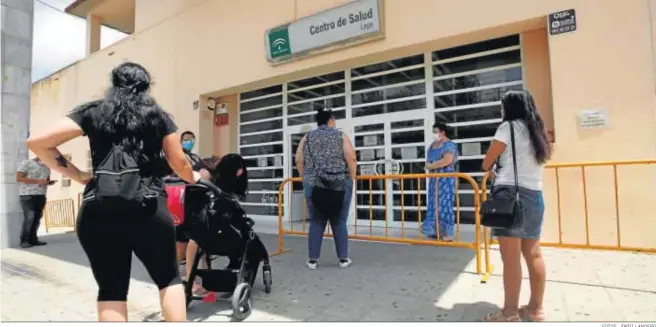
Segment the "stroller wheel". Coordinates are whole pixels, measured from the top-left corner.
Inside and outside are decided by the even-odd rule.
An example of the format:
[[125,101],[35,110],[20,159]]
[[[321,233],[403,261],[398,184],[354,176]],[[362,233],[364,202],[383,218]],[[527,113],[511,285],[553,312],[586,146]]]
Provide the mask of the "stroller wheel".
[[270,270],[265,270],[263,273],[263,282],[265,287],[265,291],[267,294],[271,293],[272,287],[272,275]]
[[231,300],[233,312],[233,317],[239,321],[243,320],[249,316],[252,310],[251,299],[252,290],[250,285],[247,283],[239,283],[235,289]]
[[267,263],[265,263],[262,268],[263,272],[263,282],[265,287],[265,291],[268,295],[271,291],[273,282],[272,277],[271,266]]

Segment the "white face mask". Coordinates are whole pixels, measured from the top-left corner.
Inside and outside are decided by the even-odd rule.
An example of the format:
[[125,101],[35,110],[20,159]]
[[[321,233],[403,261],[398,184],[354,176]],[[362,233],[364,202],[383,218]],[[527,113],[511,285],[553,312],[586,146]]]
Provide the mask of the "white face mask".
[[435,133],[434,135],[434,139],[437,143],[438,142],[442,140],[442,136],[438,133]]

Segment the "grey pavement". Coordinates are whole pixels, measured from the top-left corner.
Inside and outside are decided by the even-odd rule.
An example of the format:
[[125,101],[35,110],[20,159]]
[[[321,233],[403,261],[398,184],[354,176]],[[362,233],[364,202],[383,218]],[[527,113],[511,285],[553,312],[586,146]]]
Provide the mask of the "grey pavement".
[[[265,294],[259,277],[255,287],[254,310],[246,321],[473,321],[485,314],[497,310],[503,301],[500,257],[498,251],[492,250],[492,262],[497,267],[486,284],[480,284],[480,276],[475,275],[474,251],[463,249],[350,241],[354,264],[347,269],[339,269],[331,240],[325,239],[319,268],[315,272],[305,268],[307,238],[301,237],[286,237],[285,243],[292,251],[272,258],[274,284],[272,294]],[[656,321],[656,283],[653,278],[656,267],[656,256],[630,253],[545,249],[548,277],[545,308],[549,321]],[[96,319],[95,300],[97,290],[86,259],[73,233],[43,235],[49,245],[39,248],[2,250],[1,321],[92,321]],[[156,320],[160,317],[157,291],[141,264],[134,258],[129,298],[130,321]],[[229,321],[231,312],[229,303],[213,303],[193,302],[188,319],[196,321]],[[270,252],[275,252],[276,235],[261,235]],[[528,274],[524,272],[522,303],[528,302]]]

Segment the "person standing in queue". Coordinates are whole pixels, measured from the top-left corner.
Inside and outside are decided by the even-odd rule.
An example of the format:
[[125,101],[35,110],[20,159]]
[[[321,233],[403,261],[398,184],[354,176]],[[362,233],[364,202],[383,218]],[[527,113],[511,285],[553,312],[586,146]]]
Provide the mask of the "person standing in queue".
[[[99,321],[128,321],[127,302],[133,252],[143,264],[159,290],[161,308],[165,321],[186,321],[186,302],[176,258],[174,221],[168,210],[163,178],[167,174],[165,162],[181,178],[190,184],[200,180],[200,174],[194,172],[181,147],[176,125],[169,116],[148,93],[151,83],[150,74],[140,64],[125,62],[113,69],[111,75],[111,85],[103,99],[81,105],[47,129],[28,139],[27,146],[49,167],[79,183],[86,185],[77,220],[77,233],[80,243],[90,262],[90,266],[98,286],[97,307]],[[92,154],[93,175],[82,171],[62,155],[56,147],[80,136],[87,136]]]
[[348,233],[347,222],[353,189],[353,184],[357,171],[357,161],[354,147],[349,138],[335,127],[336,123],[332,110],[322,108],[317,112],[316,119],[318,127],[310,132],[301,139],[296,154],[296,165],[302,179],[310,222],[308,242],[309,257],[307,263],[308,268],[312,270],[317,268],[324,233],[328,220],[330,222],[335,241],[335,246],[340,268],[346,268],[351,265],[352,261],[348,254]]
[[[524,320],[541,321],[545,319],[543,304],[546,281],[546,268],[540,245],[540,240],[544,218],[545,206],[542,192],[544,165],[551,157],[552,149],[549,143],[543,121],[537,110],[533,96],[526,90],[520,91],[508,91],[501,99],[501,111],[502,121],[497,130],[483,161],[483,170],[488,171],[494,170],[495,162],[497,167],[490,196],[509,199],[518,196],[522,206],[522,225],[511,228],[492,228],[492,234],[499,240],[499,248],[503,264],[504,304],[503,309],[483,317],[484,321],[508,322]],[[530,284],[530,299],[527,305],[519,307],[519,299],[522,282],[522,274],[521,259],[522,255],[527,265]]]
[[[454,205],[456,194],[456,177],[441,177],[439,178],[429,178],[427,202],[428,201],[426,217],[422,223],[422,233],[430,238],[436,239],[438,230],[440,240],[446,242],[453,242],[455,221]],[[426,164],[425,168],[431,173],[452,173],[456,171],[455,166],[458,160],[458,152],[457,145],[449,139],[449,126],[442,122],[436,122],[433,126],[434,140],[428,148],[426,152]],[[440,220],[438,224],[436,232],[436,220]]]

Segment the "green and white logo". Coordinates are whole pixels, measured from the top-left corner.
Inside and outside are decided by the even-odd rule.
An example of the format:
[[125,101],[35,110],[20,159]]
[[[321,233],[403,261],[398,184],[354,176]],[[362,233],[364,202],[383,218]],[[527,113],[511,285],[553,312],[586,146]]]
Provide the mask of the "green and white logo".
[[275,58],[285,56],[291,54],[291,47],[289,37],[288,26],[282,26],[275,29],[270,30],[268,33],[269,50],[271,58]]

